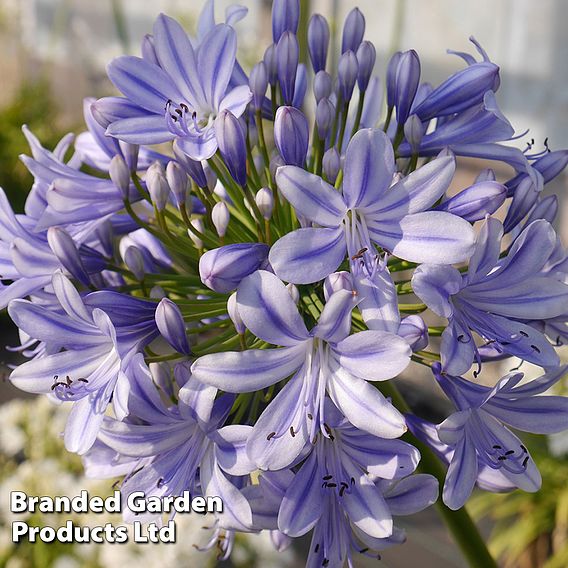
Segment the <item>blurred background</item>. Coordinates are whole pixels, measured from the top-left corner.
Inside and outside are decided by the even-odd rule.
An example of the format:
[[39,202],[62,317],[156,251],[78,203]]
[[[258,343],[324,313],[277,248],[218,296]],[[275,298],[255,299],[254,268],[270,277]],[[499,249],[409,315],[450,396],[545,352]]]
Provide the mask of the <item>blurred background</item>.
[[[364,12],[367,24],[366,38],[374,42],[377,49],[376,73],[382,78],[389,58],[395,50],[416,49],[421,57],[422,77],[435,85],[464,65],[460,59],[446,53],[446,48],[473,53],[468,37],[473,34],[501,69],[500,107],[518,132],[530,128],[530,133],[517,142],[522,149],[532,137],[538,150],[547,141],[551,150],[568,147],[568,2],[561,0],[461,0],[359,0],[301,0],[303,15],[319,11],[329,19],[332,29],[331,54],[336,54],[345,15],[356,5]],[[102,97],[115,92],[105,74],[105,64],[115,56],[126,53],[138,55],[140,38],[151,30],[153,20],[161,11],[170,14],[192,31],[205,0],[0,0],[0,186],[5,189],[16,210],[20,210],[32,180],[17,156],[29,152],[20,128],[25,122],[49,149],[68,131],[81,132],[83,97]],[[173,553],[169,545],[154,547],[106,547],[103,551],[84,546],[16,547],[10,543],[6,498],[10,488],[26,487],[33,494],[77,493],[89,483],[81,477],[80,463],[63,453],[57,412],[38,399],[25,399],[4,380],[0,388],[0,513],[0,566],[21,567],[127,566],[156,560],[166,568],[188,563],[197,566],[215,565],[214,555],[196,556],[184,537]],[[544,442],[527,440],[546,480],[539,494],[479,495],[469,508],[478,518],[503,566],[525,568],[565,568],[568,564],[568,434]],[[433,509],[410,518],[401,523],[409,532],[409,543],[385,553],[379,565],[399,568],[421,564],[422,568],[465,566]],[[246,19],[237,24],[241,64],[248,70],[271,41],[270,0],[240,0],[250,10]],[[274,556],[267,540],[251,538],[239,543],[232,563],[237,566],[300,566],[306,542],[301,542],[285,555]],[[437,422],[447,415],[444,401],[428,376],[413,368],[402,381],[403,390],[420,415]],[[544,189],[548,193],[556,193],[561,198],[561,212],[557,228],[568,243],[566,180],[565,173]],[[455,182],[456,187],[466,187],[485,164],[475,160],[462,160]],[[18,343],[12,325],[3,313],[1,345]],[[483,374],[489,383],[513,365],[509,362]],[[10,353],[2,351],[3,378],[14,360]],[[229,1],[216,0],[216,15],[220,20]],[[505,167],[496,173],[502,181],[512,174]],[[92,491],[110,492],[110,484],[101,484]],[[190,524],[182,529],[191,534],[200,529]],[[36,523],[57,523],[52,519],[36,519]],[[525,364],[522,369],[533,375],[537,372]],[[42,415],[41,429],[35,420]]]

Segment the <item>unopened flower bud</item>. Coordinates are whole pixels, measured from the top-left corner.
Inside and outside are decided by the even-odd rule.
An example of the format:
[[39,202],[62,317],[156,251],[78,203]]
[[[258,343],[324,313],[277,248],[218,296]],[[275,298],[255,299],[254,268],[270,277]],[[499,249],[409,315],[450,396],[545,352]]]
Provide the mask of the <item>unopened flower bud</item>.
[[295,303],[298,304],[300,299],[300,295],[298,289],[294,284],[290,283],[286,285],[286,288],[290,294],[290,295]]
[[277,43],[285,32],[289,32],[293,34],[297,32],[300,14],[300,4],[299,0],[274,0],[272,6],[272,25],[273,39],[274,43]]
[[48,243],[51,249],[61,264],[71,275],[82,283],[87,286],[90,284],[90,279],[82,260],[76,245],[70,234],[64,229],[60,227],[50,227],[47,232]]
[[322,70],[317,73],[314,79],[313,88],[315,98],[317,103],[323,98],[329,98],[332,92],[332,79],[329,73]]
[[308,122],[304,114],[299,110],[293,107],[287,106],[278,107],[275,118],[274,129],[274,140],[277,147],[286,164],[302,167],[305,162],[308,147],[309,137],[309,127]]
[[254,109],[259,110],[262,106],[268,85],[268,75],[265,63],[262,61],[255,65],[251,71],[249,78],[249,86],[253,96],[252,101]]
[[295,88],[296,76],[299,59],[299,46],[296,36],[290,32],[285,32],[281,37],[277,45],[277,59],[278,79],[281,88],[283,100],[285,105],[291,105],[293,101]]
[[278,78],[277,51],[277,46],[271,43],[265,51],[263,59],[266,68],[268,79],[269,84],[274,86],[277,82]]
[[319,102],[316,108],[316,115],[315,119],[318,132],[320,139],[325,140],[330,132],[335,113],[335,108],[328,98],[322,98]]
[[419,351],[424,349],[429,343],[428,328],[423,319],[418,315],[410,315],[403,319],[400,324],[398,332],[399,336],[406,340],[413,351]]
[[341,54],[343,54],[350,50],[356,52],[363,38],[365,30],[365,19],[359,8],[355,8],[350,11],[346,18],[343,29]]
[[348,102],[351,98],[357,80],[358,72],[358,63],[356,55],[353,51],[349,50],[342,54],[339,60],[338,67],[338,82],[341,95],[344,102]]
[[155,299],[159,300],[165,297],[166,297],[166,293],[164,289],[160,286],[159,285],[155,285],[150,289],[149,296],[151,299]]
[[223,110],[218,116],[215,121],[215,131],[221,154],[226,165],[232,177],[239,185],[244,186],[246,183],[246,152],[245,133],[241,123],[229,110]]
[[336,180],[341,167],[340,155],[335,147],[332,147],[325,152],[323,157],[322,164],[323,172],[325,177],[329,183],[334,184]]
[[220,293],[227,293],[236,289],[242,279],[256,271],[266,262],[269,250],[268,245],[256,243],[238,243],[224,246],[208,251],[201,256],[199,263],[199,273],[202,282],[211,289]]
[[160,333],[176,351],[185,355],[190,355],[190,350],[186,332],[185,323],[179,307],[172,301],[167,298],[163,298],[159,303],[156,309],[155,316],[156,324]]
[[140,250],[136,246],[130,245],[125,249],[123,256],[123,260],[125,264],[130,271],[138,281],[142,281],[145,276],[145,272],[144,261],[143,256]]
[[358,68],[357,83],[360,91],[363,92],[367,89],[376,61],[376,50],[373,44],[368,41],[363,41],[360,45],[356,53],[358,64]]
[[[203,242],[200,237],[195,234],[188,227],[188,235],[194,244],[197,249],[203,249]],[[191,224],[198,232],[203,233],[203,224],[200,218],[195,218],[190,221]]]
[[160,161],[155,161],[148,169],[146,173],[146,183],[152,202],[158,211],[162,211],[166,207],[170,192],[170,187],[166,178],[164,169]]
[[264,219],[268,220],[271,218],[274,205],[274,200],[272,192],[269,188],[264,187],[259,190],[256,194],[255,199],[257,205]]
[[224,237],[230,220],[230,215],[229,210],[225,202],[221,201],[216,203],[211,212],[211,219],[215,227],[219,237]]
[[352,292],[354,288],[352,278],[350,273],[346,271],[338,271],[327,276],[324,281],[323,286],[324,297],[327,302],[332,294],[341,290],[346,290]]
[[401,53],[398,63],[395,81],[396,81],[395,100],[397,123],[403,125],[407,119],[419,85],[421,69],[420,61],[417,52],[412,50]]
[[238,334],[243,335],[246,330],[244,323],[239,313],[236,298],[237,295],[235,291],[229,297],[227,304],[227,311],[230,318]]
[[420,119],[416,114],[412,114],[407,120],[404,125],[404,134],[406,139],[412,147],[414,153],[417,151],[420,145],[423,136],[425,132],[425,128]]
[[166,179],[173,194],[178,206],[185,204],[188,192],[188,177],[184,168],[174,161],[170,161],[167,165],[166,170]]
[[137,168],[138,159],[139,151],[139,145],[128,143],[123,141],[119,141],[119,145],[125,160],[127,166],[131,172],[136,172]]
[[314,14],[309,21],[307,37],[308,47],[309,54],[313,69],[316,74],[322,70],[325,70],[330,37],[330,32],[327,20],[321,14]]
[[110,160],[109,173],[110,177],[115,186],[118,188],[123,199],[127,199],[129,194],[130,180],[130,171],[123,157],[117,154]]
[[391,57],[387,66],[386,77],[387,105],[387,107],[392,109],[395,105],[396,99],[396,76],[400,59],[402,55],[402,52],[395,52]]

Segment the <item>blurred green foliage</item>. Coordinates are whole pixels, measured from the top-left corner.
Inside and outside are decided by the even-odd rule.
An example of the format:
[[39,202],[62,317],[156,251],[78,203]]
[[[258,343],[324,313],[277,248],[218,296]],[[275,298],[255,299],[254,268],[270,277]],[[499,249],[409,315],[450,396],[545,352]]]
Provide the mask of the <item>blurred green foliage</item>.
[[58,107],[51,94],[48,80],[40,79],[22,84],[12,102],[0,109],[0,169],[0,185],[4,190],[15,211],[21,212],[27,194],[33,182],[33,178],[20,161],[19,155],[23,153],[29,154],[29,147],[20,127],[26,123],[46,148],[53,148],[63,134],[57,126]]
[[468,504],[468,509],[477,518],[489,518],[494,524],[490,539],[490,549],[495,558],[500,558],[503,568],[565,568],[568,564],[568,456],[552,456],[547,445],[541,438],[524,436],[523,437],[542,475],[543,483],[541,490],[536,493],[527,493],[519,490],[503,494],[479,493]]

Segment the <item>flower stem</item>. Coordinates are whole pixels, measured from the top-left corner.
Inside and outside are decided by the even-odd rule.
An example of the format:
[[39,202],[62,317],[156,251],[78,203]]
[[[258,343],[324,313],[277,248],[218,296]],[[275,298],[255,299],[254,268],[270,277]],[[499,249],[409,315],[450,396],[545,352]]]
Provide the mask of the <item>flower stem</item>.
[[[448,508],[440,497],[436,504],[438,511],[471,568],[497,568],[497,563],[491,555],[476,525],[471,518],[465,507],[455,511]],[[423,472],[435,476],[442,488],[445,480],[445,471],[438,458],[430,448],[419,440],[407,433],[403,438],[412,443],[421,453],[421,460],[418,468]],[[381,389],[383,393],[391,397],[394,404],[402,412],[411,412],[409,406],[392,381],[381,382]]]

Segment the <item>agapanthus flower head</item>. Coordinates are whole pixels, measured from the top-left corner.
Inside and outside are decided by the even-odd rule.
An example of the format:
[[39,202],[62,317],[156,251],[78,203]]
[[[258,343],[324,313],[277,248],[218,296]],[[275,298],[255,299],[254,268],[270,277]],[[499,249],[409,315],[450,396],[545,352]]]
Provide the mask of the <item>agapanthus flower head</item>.
[[[393,54],[383,80],[375,74],[376,48],[365,37],[365,17],[356,7],[346,15],[338,54],[330,54],[330,27],[323,15],[312,16],[307,27],[307,53],[303,53],[299,0],[276,0],[272,6],[272,42],[251,66],[238,63],[236,23],[248,13],[242,6],[227,6],[223,23],[216,22],[214,0],[207,0],[191,36],[172,18],[161,14],[141,43],[141,57],[121,56],[108,64],[108,76],[121,95],[84,100],[85,133],[66,136],[50,151],[24,126],[31,153],[21,158],[35,180],[22,213],[16,213],[0,189],[0,302],[19,328],[23,363],[13,369],[10,382],[26,391],[43,394],[72,406],[64,437],[67,449],[82,454],[88,475],[121,478],[121,494],[143,491],[147,497],[219,496],[225,510],[215,514],[203,549],[216,548],[221,559],[229,559],[239,532],[268,531],[277,551],[289,546],[292,539],[313,531],[307,566],[342,567],[362,555],[378,559],[382,550],[406,540],[394,517],[418,512],[437,500],[437,480],[426,473],[413,475],[421,456],[411,443],[420,441],[424,471],[443,479],[435,459],[448,466],[441,498],[450,509],[462,509],[475,485],[486,491],[537,490],[542,480],[520,431],[544,435],[568,429],[568,402],[561,395],[541,396],[565,376],[557,348],[568,343],[568,252],[553,227],[560,202],[543,189],[567,167],[568,151],[530,142],[522,149],[498,101],[499,68],[473,38],[481,61],[466,53],[456,53],[467,65],[434,87],[428,82],[415,49]],[[455,408],[438,426],[419,417],[397,389],[398,376],[424,365]],[[466,188],[454,174],[462,156],[493,160],[514,167],[513,176],[501,184],[500,168],[479,170]],[[488,370],[513,358],[516,368],[492,386]],[[475,567],[494,565],[481,539],[472,534],[476,547]],[[526,382],[518,367],[526,361],[544,368],[541,377]],[[464,509],[444,518],[473,528]],[[309,56],[314,77],[301,61]],[[161,522],[154,514],[136,520]]]

